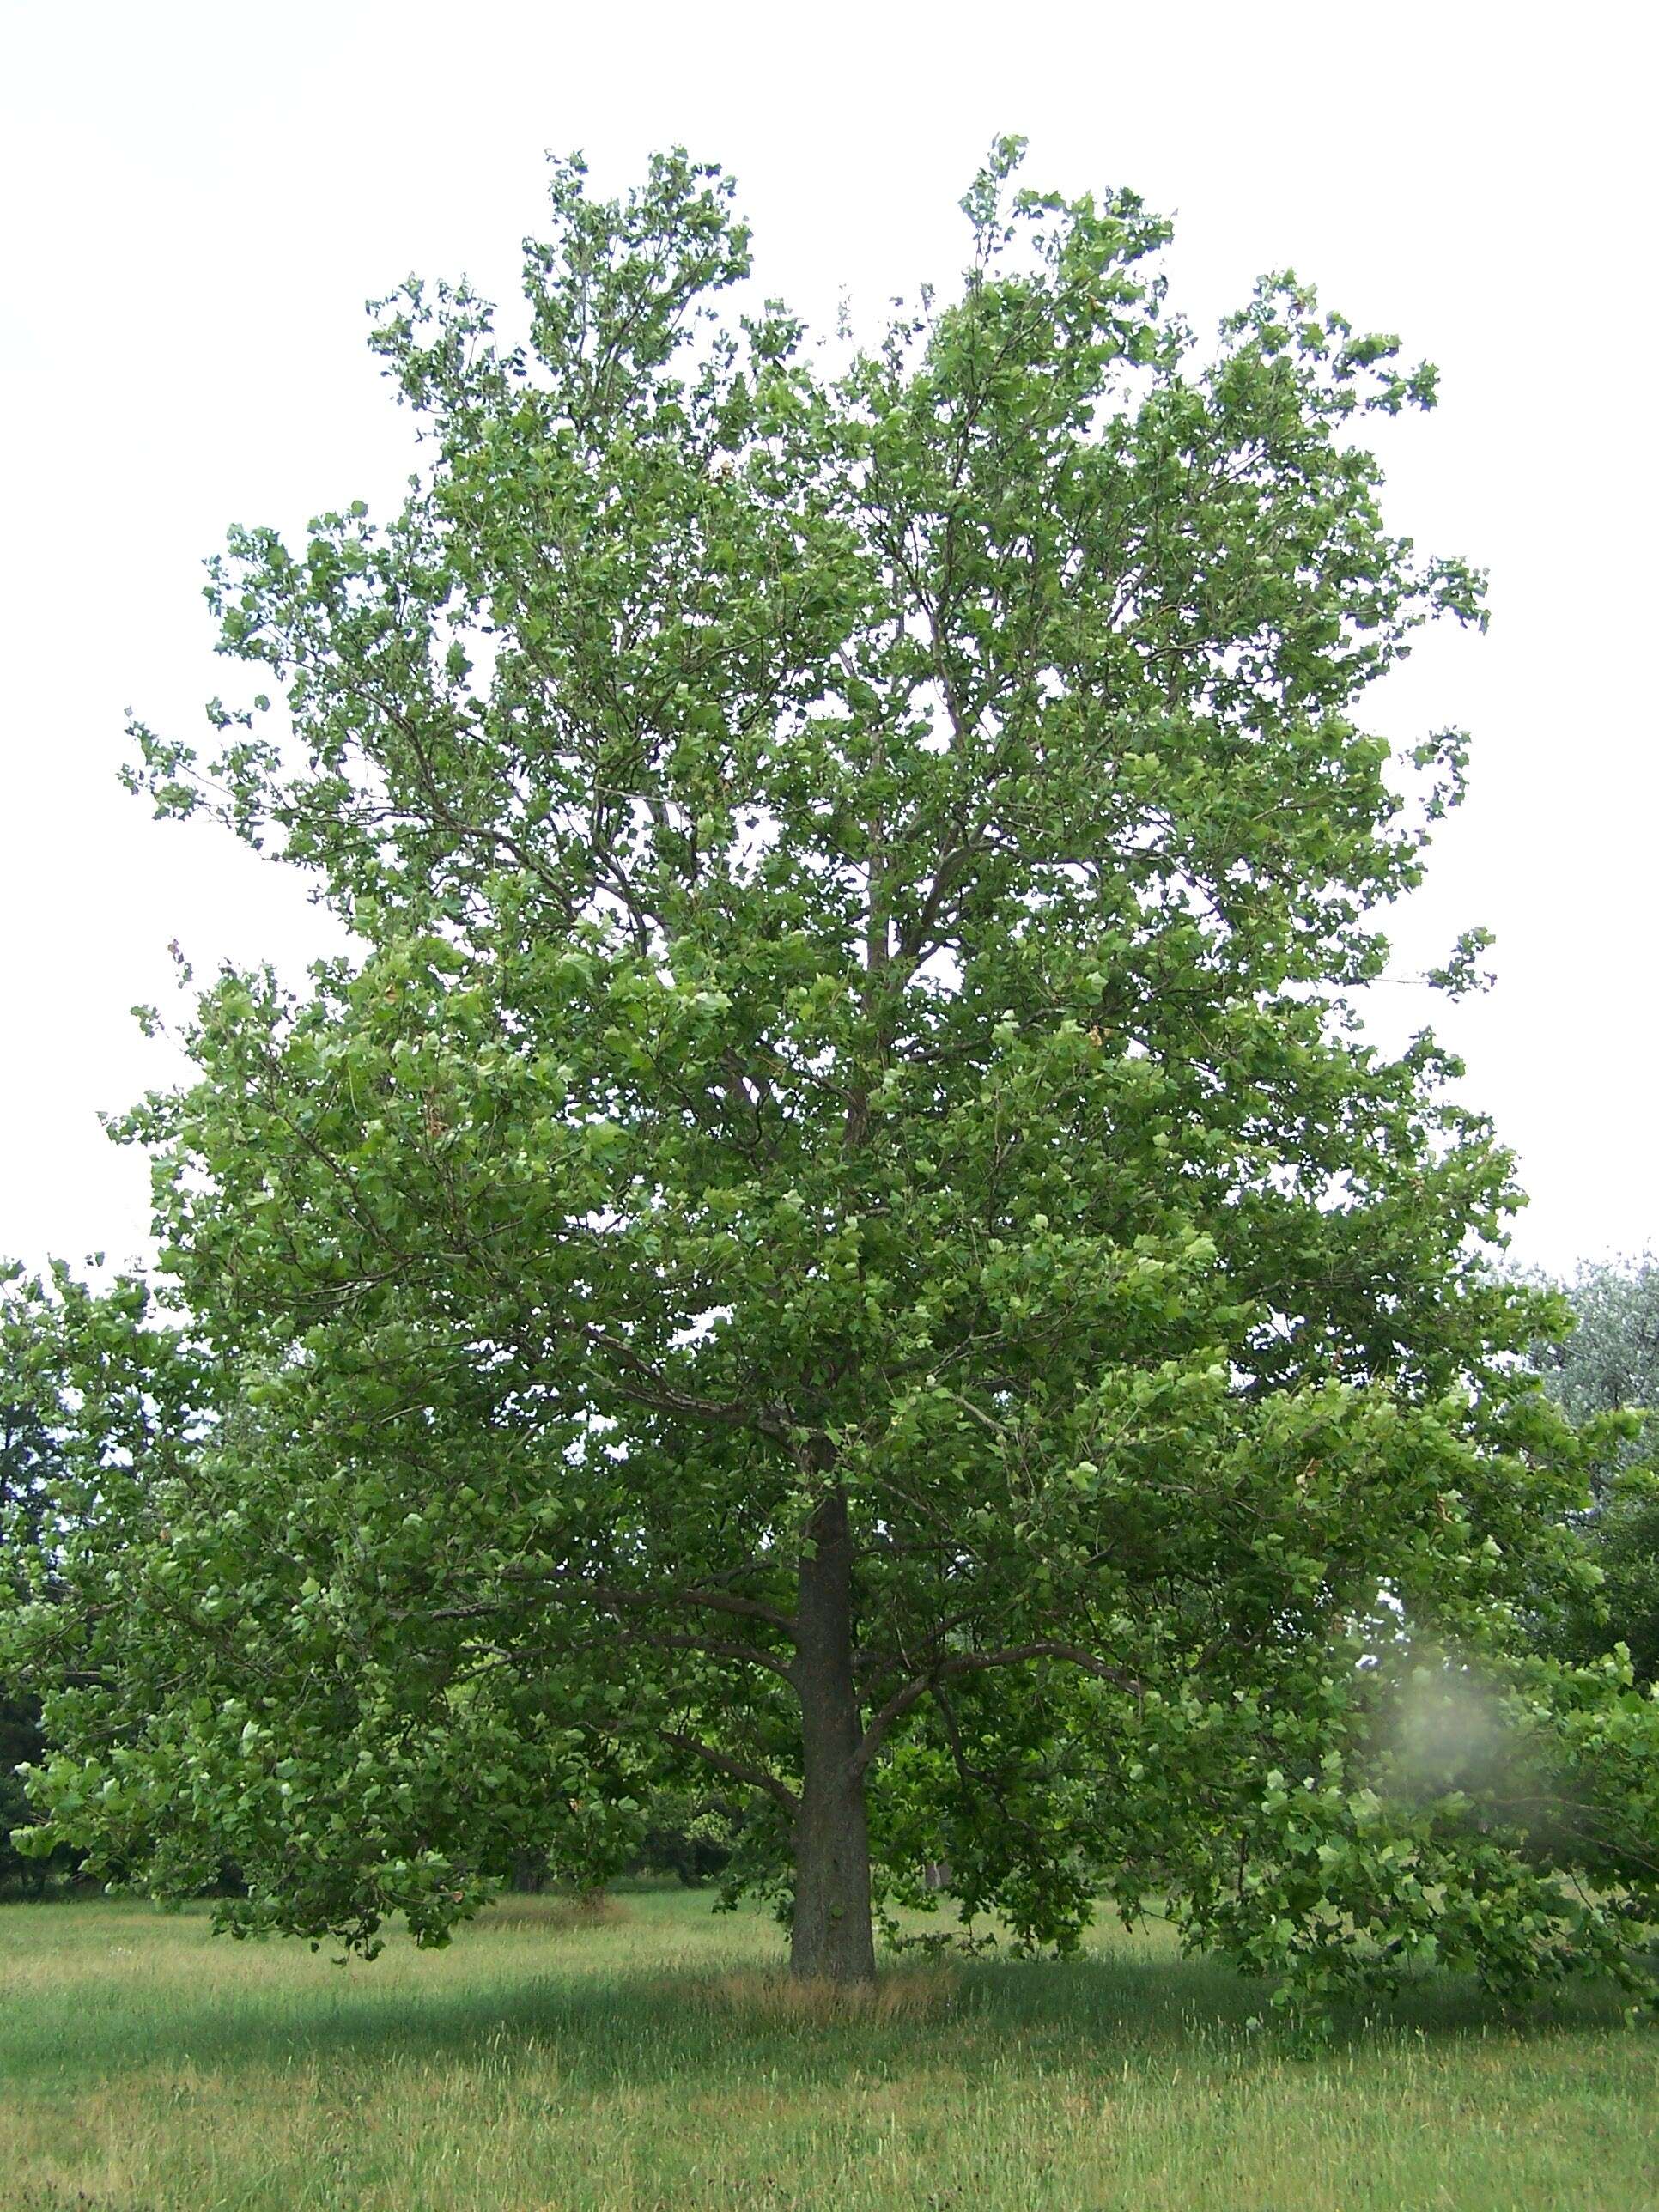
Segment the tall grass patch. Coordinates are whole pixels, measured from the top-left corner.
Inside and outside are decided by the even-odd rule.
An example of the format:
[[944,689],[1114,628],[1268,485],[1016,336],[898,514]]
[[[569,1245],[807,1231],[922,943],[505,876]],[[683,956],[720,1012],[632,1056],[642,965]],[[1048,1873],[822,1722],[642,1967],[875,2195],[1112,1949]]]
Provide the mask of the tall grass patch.
[[777,1928],[758,1914],[714,1917],[704,1894],[640,1889],[596,1917],[557,1898],[512,1899],[436,1955],[395,1942],[375,1964],[211,1938],[204,1918],[105,1902],[0,1910],[0,2204],[6,2212],[1639,2212],[1659,2206],[1659,2051],[1583,1993],[1525,2022],[1503,2020],[1458,1987],[1428,1985],[1394,2011],[1346,2021],[1329,2050],[1306,2059],[1256,2026],[1261,1992],[1218,1968],[1179,1959],[1163,1934],[1103,1933],[1085,1957],[1062,1964],[988,1960],[890,1968],[872,1996],[787,1983]]

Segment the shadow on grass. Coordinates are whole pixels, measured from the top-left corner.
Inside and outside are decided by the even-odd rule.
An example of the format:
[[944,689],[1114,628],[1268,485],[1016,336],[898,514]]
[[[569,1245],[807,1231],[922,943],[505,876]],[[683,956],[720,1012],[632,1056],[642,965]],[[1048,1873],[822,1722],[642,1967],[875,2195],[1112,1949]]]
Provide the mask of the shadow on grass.
[[[1119,2059],[1139,2056],[1154,2063],[1175,2052],[1206,2049],[1214,2055],[1231,2046],[1284,2050],[1295,2040],[1271,1999],[1271,1983],[1244,1976],[1220,1960],[1170,1955],[1139,1957],[1110,1954],[1060,1961],[1011,1962],[969,1969],[974,1984],[984,1977],[989,2007],[1000,2035],[1051,2040],[1058,2049],[1083,2033]],[[1334,2052],[1391,2038],[1448,2041],[1495,2032],[1541,2039],[1565,2029],[1611,2027],[1620,2022],[1622,2000],[1605,1985],[1577,1979],[1543,1993],[1524,2008],[1506,2007],[1471,1978],[1430,1973],[1411,1981],[1394,2000],[1379,1996],[1338,2006],[1319,2047]]]
[[[878,2007],[859,2017],[733,1996],[734,1976],[716,1967],[660,1969],[619,1963],[615,1974],[548,1971],[495,1989],[375,1987],[367,1977],[324,1990],[228,1984],[214,1990],[136,1992],[130,2008],[52,2008],[44,1992],[0,2021],[0,2079],[38,2087],[189,2064],[222,2075],[319,2064],[344,2069],[482,2063],[504,2077],[555,2069],[562,2089],[645,2088],[694,2075],[710,2093],[765,2069],[782,2093],[858,2075],[867,2080],[936,2065],[969,2081],[1018,2060],[1069,2067],[1164,2070],[1176,2063],[1234,2066],[1286,2046],[1270,2021],[1266,1989],[1212,1961],[1109,1954],[1064,1961],[974,1961],[936,1970],[945,1988],[923,2006]],[[1565,2028],[1610,2025],[1618,2007],[1593,1990],[1570,1989],[1520,2016],[1504,2013],[1473,1987],[1443,1978],[1424,1983],[1396,2003],[1340,2015],[1328,2051],[1407,2038],[1449,2041],[1493,2030],[1543,2038]]]

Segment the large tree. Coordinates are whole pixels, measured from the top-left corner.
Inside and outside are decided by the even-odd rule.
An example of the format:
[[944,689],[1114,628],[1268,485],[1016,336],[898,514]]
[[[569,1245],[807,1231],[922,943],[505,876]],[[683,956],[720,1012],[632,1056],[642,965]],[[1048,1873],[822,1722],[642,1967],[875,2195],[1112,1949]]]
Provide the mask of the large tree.
[[[902,1894],[930,1861],[1029,1939],[1069,1937],[1101,1885],[1313,1990],[1436,1949],[1512,1982],[1587,1953],[1626,1972],[1653,1893],[1627,1866],[1587,1899],[1572,1867],[1642,1816],[1638,1714],[1613,1681],[1528,1659],[1518,1625],[1540,1581],[1579,1571],[1565,1514],[1583,1494],[1581,1449],[1509,1357],[1532,1330],[1527,1298],[1480,1258],[1515,1200],[1506,1157],[1443,1090],[1450,1063],[1426,1033],[1396,1059],[1365,1042],[1352,1000],[1386,960],[1376,910],[1417,883],[1429,826],[1461,788],[1463,739],[1440,732],[1398,764],[1355,710],[1425,620],[1480,621],[1478,577],[1385,529],[1364,418],[1431,404],[1435,380],[1275,276],[1205,349],[1164,304],[1164,224],[1127,191],[1070,202],[1017,190],[1011,141],[965,198],[972,260],[948,301],[925,291],[871,350],[814,347],[775,302],[722,313],[750,263],[724,178],[672,155],[620,203],[556,165],[550,237],[527,243],[520,341],[468,289],[410,284],[379,311],[373,343],[421,428],[424,462],[398,514],[325,514],[301,545],[239,528],[210,582],[225,653],[279,699],[216,708],[215,758],[141,728],[139,772],[163,813],[208,809],[311,877],[358,946],[289,996],[270,975],[225,974],[187,1034],[199,1078],[131,1121],[155,1153],[163,1274],[190,1329],[195,1443],[172,1472],[102,1448],[56,1598],[13,1634],[57,1670],[48,1832],[173,1887],[232,1857],[250,1885],[234,1921],[369,1943],[390,1912],[436,1941],[524,1849],[605,1859],[650,1788],[713,1778],[750,1799],[734,1878],[781,1887],[798,1972],[868,1977],[875,1878]],[[1510,1747],[1483,1765],[1437,1717],[1462,1701]],[[1574,1808],[1540,1840],[1542,1798]]]

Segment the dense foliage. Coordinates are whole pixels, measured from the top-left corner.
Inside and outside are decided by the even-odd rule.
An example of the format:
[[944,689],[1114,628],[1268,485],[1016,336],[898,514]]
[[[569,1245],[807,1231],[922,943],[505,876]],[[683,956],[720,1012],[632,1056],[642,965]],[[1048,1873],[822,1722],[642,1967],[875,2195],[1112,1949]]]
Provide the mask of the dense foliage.
[[1169,229],[1127,191],[1071,202],[1017,190],[1010,143],[967,195],[973,255],[960,293],[906,310],[872,350],[822,351],[775,303],[721,315],[750,259],[726,179],[673,155],[619,204],[555,167],[550,237],[526,246],[523,343],[469,290],[410,284],[380,309],[374,343],[422,431],[424,463],[400,514],[325,514],[299,545],[238,529],[210,587],[226,654],[281,697],[215,708],[216,757],[140,729],[141,781],[165,814],[206,809],[310,875],[361,947],[290,998],[270,975],[225,973],[189,1029],[196,1082],[140,1109],[178,1336],[130,1313],[142,1354],[100,1370],[78,1327],[76,1477],[51,1586],[9,1633],[52,1693],[46,1833],[166,1891],[234,1858],[249,1884],[230,1921],[369,1945],[389,1913],[435,1942],[524,1851],[603,1869],[635,1850],[653,1790],[720,1784],[746,1800],[731,1881],[781,1893],[801,1973],[868,1974],[872,1892],[918,1891],[929,1865],[1029,1942],[1068,1942],[1101,1889],[1130,1915],[1151,1902],[1305,1997],[1440,1955],[1514,1988],[1581,1959],[1631,1978],[1654,1910],[1655,1712],[1616,1677],[1538,1656],[1539,1594],[1571,1588],[1589,1449],[1518,1367],[1535,1305],[1482,1258],[1514,1200],[1507,1158],[1443,1087],[1453,1066],[1427,1033],[1393,1060],[1367,1043],[1352,1001],[1387,957],[1376,910],[1417,883],[1431,824],[1461,791],[1464,741],[1442,732],[1397,763],[1356,710],[1426,620],[1480,621],[1480,579],[1386,530],[1364,420],[1431,403],[1434,376],[1273,276],[1206,349],[1166,307],[1156,260]]

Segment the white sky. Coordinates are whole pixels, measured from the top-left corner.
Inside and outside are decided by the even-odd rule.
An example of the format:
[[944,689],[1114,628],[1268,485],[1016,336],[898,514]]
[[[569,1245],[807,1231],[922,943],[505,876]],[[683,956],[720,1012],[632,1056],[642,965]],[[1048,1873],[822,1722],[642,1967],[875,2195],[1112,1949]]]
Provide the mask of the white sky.
[[520,236],[541,227],[543,149],[583,148],[605,187],[632,182],[651,149],[680,140],[738,173],[763,284],[825,325],[842,286],[867,324],[920,278],[953,279],[963,256],[956,201],[995,132],[1029,136],[1028,179],[1070,190],[1126,182],[1178,219],[1173,300],[1205,328],[1266,268],[1290,264],[1362,326],[1395,328],[1443,370],[1440,410],[1389,431],[1391,520],[1426,544],[1490,565],[1492,633],[1425,644],[1373,709],[1395,738],[1460,721],[1475,732],[1474,791],[1399,933],[1398,974],[1421,969],[1473,921],[1498,932],[1497,993],[1460,1009],[1407,985],[1379,994],[1391,1030],[1431,1018],[1469,1059],[1467,1095],[1492,1113],[1532,1194],[1516,1253],[1547,1267],[1659,1242],[1659,1155],[1654,1126],[1655,486],[1650,16],[1635,8],[1441,4],[938,5],[572,7],[507,0],[182,4],[182,0],[0,0],[0,378],[8,438],[0,550],[0,1253],[131,1255],[145,1244],[145,1163],[106,1141],[95,1116],[173,1077],[169,1049],[138,1037],[130,1005],[172,999],[170,939],[206,974],[222,956],[299,967],[322,934],[295,878],[256,862],[211,830],[159,825],[116,785],[125,705],[165,731],[198,734],[201,702],[236,674],[213,661],[198,564],[232,520],[298,529],[319,507],[396,498],[410,434],[364,348],[363,302],[415,270],[513,294]]

